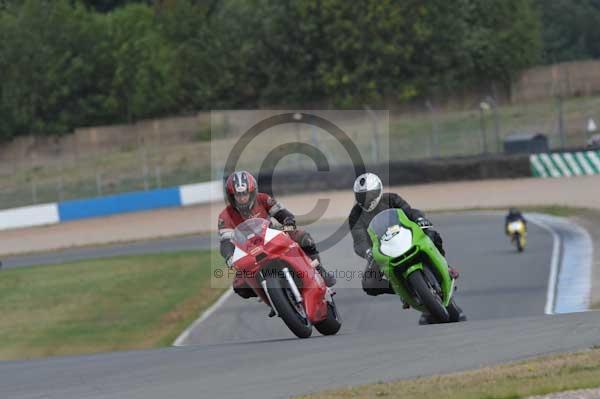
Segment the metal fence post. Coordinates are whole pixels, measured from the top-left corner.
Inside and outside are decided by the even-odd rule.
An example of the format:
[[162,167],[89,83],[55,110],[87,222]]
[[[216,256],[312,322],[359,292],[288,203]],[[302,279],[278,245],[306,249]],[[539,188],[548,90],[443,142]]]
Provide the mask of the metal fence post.
[[372,124],[373,128],[371,144],[371,152],[372,162],[375,163],[380,159],[380,152],[379,133],[379,129],[376,116],[372,110],[368,105],[364,105],[364,108]]
[[496,101],[494,97],[490,96],[488,96],[486,100],[490,104],[491,104],[493,114],[494,124],[494,132],[496,144],[496,151],[497,153],[501,152],[501,148],[500,131],[499,123],[498,106]]
[[488,104],[484,102],[481,102],[479,107],[480,109],[480,125],[482,140],[482,154],[486,154],[488,153],[487,142],[486,132],[485,117],[485,113],[484,115],[485,110],[489,108]]
[[564,125],[563,102],[562,95],[559,94],[557,98],[558,118],[558,125],[560,141],[561,149],[565,149],[566,141]]
[[430,114],[431,126],[429,156],[435,158],[439,158],[440,154],[439,153],[439,147],[437,130],[437,125],[434,108],[428,99],[425,104],[428,109]]
[[157,187],[160,188],[162,187],[161,174],[161,170],[160,165],[156,165],[155,169],[156,183]]
[[149,183],[148,178],[149,170],[147,160],[146,148],[145,145],[142,148],[142,161],[144,189],[146,191],[150,190],[149,189]]
[[33,178],[31,182],[32,198],[32,204],[36,204],[38,203],[37,194],[37,187],[34,179]]
[[58,202],[60,202],[64,200],[64,190],[63,175],[61,174],[57,182],[57,198]]
[[96,172],[96,180],[97,192],[98,196],[101,196],[102,194],[102,178],[100,173],[98,172]]

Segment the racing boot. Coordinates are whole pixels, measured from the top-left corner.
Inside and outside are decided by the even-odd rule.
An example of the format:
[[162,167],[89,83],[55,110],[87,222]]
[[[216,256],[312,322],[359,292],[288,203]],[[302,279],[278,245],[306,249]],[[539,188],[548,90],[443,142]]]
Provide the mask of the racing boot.
[[[385,294],[395,294],[395,292],[389,281],[380,270],[377,264],[370,258],[363,274],[362,285],[363,290],[367,295],[374,296]],[[403,303],[403,308],[405,308]]]
[[410,309],[410,304],[406,302],[401,298],[401,300],[403,305],[403,309],[406,310],[406,309]]
[[332,273],[326,271],[324,267],[322,266],[319,255],[314,255],[314,257],[310,257],[313,259],[312,263],[315,268],[319,273],[325,282],[327,287],[331,287],[335,285],[336,283],[336,279]]

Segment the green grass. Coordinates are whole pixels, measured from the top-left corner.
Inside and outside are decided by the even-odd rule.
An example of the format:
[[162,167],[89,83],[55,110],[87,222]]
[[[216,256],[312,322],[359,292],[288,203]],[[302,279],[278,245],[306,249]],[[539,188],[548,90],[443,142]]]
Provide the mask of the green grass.
[[477,370],[440,376],[366,385],[358,387],[328,391],[301,397],[305,399],[379,398],[398,399],[474,399],[513,399],[564,391],[600,387],[600,350],[595,349],[583,352],[545,357],[500,366],[483,368]]
[[564,217],[578,216],[585,215],[592,213],[600,214],[599,211],[587,208],[572,207],[557,205],[549,205],[551,206],[546,206],[524,207],[519,209],[525,212],[532,212],[543,213],[555,216]]
[[[481,112],[475,106],[471,110],[444,112],[439,111],[434,114],[441,156],[469,155],[478,154],[482,151],[481,122]],[[557,147],[561,144],[558,134],[558,113],[556,101],[552,99],[536,103],[501,106],[497,110],[498,133],[500,140],[513,132],[536,132],[548,134],[551,146]],[[428,148],[432,131],[432,115],[426,112],[409,115],[396,115],[391,118],[390,130],[392,146],[396,145],[396,150],[405,152],[404,157],[419,158],[429,155]],[[580,146],[584,144],[587,137],[585,129],[588,117],[599,118],[600,96],[565,99],[563,106],[563,112],[567,146]],[[495,135],[495,120],[494,115],[491,111],[484,114],[484,119],[488,150],[492,153],[496,152],[502,144],[497,145]]]
[[158,347],[170,345],[180,332],[197,317],[200,311],[209,306],[224,290],[210,287],[210,268],[211,252],[203,251],[124,257],[78,262],[59,265],[12,269],[0,271],[0,359],[15,359]]
[[[561,217],[584,216],[595,215],[600,217],[600,211],[594,209],[578,207],[572,207],[560,205],[547,205],[543,206],[529,206],[517,207],[522,212],[529,212],[544,213],[550,215]],[[439,213],[466,212],[489,211],[508,212],[509,207],[477,207],[473,208],[445,209],[429,211],[428,213],[434,214]]]

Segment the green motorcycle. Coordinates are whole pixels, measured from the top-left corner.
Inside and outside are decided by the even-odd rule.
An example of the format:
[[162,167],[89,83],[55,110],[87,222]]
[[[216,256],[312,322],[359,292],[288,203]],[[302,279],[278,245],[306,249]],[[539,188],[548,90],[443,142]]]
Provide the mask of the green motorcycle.
[[388,209],[381,212],[371,221],[368,230],[372,243],[373,257],[397,294],[401,297],[404,302],[413,308],[427,315],[430,320],[440,323],[457,322],[465,319],[460,308],[453,301],[454,281],[449,274],[447,261],[440,253],[432,241],[417,224],[411,221],[401,209]]

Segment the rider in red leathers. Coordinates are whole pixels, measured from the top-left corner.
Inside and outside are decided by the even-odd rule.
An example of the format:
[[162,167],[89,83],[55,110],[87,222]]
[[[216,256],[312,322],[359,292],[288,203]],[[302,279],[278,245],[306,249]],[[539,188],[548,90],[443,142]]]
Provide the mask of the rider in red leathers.
[[[231,259],[235,249],[235,245],[231,242],[235,228],[244,221],[251,218],[262,218],[267,219],[274,218],[285,227],[287,232],[294,241],[298,243],[307,255],[318,262],[317,269],[329,287],[335,285],[335,278],[323,268],[315,242],[309,234],[301,229],[296,229],[295,216],[279,202],[267,194],[258,192],[257,182],[251,174],[245,171],[236,171],[229,176],[225,184],[225,192],[228,205],[219,215],[218,224],[218,229],[220,241],[220,252],[229,267],[233,267]],[[255,293],[245,282],[241,276],[236,276],[233,283],[233,290],[243,298],[256,297]]]

